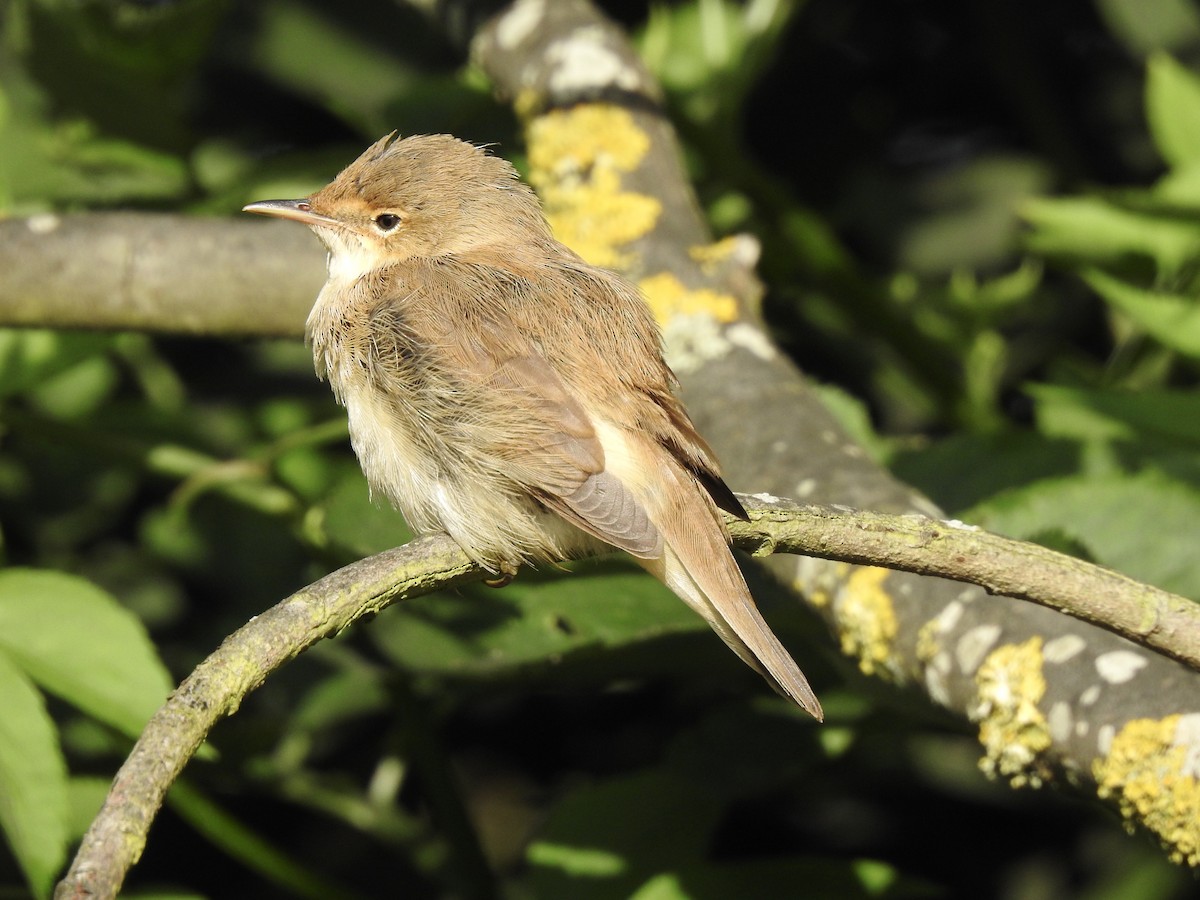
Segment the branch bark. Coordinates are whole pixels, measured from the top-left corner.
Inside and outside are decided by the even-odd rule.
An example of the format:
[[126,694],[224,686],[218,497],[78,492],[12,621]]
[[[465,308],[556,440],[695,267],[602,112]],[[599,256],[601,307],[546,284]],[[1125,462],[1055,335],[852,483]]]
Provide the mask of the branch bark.
[[757,495],[759,503],[748,506],[750,522],[730,521],[730,528],[737,546],[759,557],[781,552],[950,579],[975,585],[987,592],[1025,600],[1099,626],[1200,671],[1200,604],[1113,571],[1032,543],[1014,540],[956,521],[946,521],[915,514],[899,516],[820,506],[796,507],[793,503]]

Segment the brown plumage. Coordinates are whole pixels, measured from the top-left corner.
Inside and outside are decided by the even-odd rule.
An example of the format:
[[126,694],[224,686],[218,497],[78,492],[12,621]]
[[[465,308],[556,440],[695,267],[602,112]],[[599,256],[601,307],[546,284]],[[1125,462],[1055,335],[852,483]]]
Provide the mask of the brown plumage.
[[741,506],[720,477],[717,461],[674,394],[674,377],[662,359],[659,330],[637,289],[616,274],[590,265],[553,238],[535,196],[507,162],[448,135],[398,138],[393,134],[381,139],[321,190],[306,200],[251,203],[247,211],[296,219],[310,225],[329,249],[329,277],[307,321],[317,367],[348,411],[352,443],[372,488],[390,498],[417,532],[446,532],[477,562],[495,572],[512,573],[525,561],[564,559],[602,543],[625,550],[702,615],[735,652],[780,691],[820,719],[822,711],[804,676],[760,616],[731,553],[719,508],[744,517]]

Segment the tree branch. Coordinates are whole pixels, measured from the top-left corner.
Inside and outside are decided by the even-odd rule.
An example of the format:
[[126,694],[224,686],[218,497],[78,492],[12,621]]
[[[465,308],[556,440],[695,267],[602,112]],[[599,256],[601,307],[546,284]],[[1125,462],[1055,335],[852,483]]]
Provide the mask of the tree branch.
[[244,698],[263,683],[269,674],[323,638],[332,637],[363,616],[374,614],[394,602],[480,579],[482,573],[447,536],[423,538],[344,567],[296,593],[237,630],[188,677],[153,716],[115,778],[102,809],[86,833],[72,865],[54,893],[56,898],[115,898],[128,872],[141,856],[150,827],[169,788],[218,721],[236,712]]
[[[427,537],[342,568],[289,597],[235,632],[182,683],[148,724],[114,781],[106,802],[84,838],[74,862],[55,894],[56,898],[114,897],[144,848],[148,832],[168,790],[217,722],[237,711],[245,697],[278,668],[323,638],[334,636],[362,617],[375,614],[394,602],[475,581],[485,576],[447,536]],[[751,518],[748,522],[727,518],[737,546],[756,555],[798,553],[858,564],[896,566],[911,571],[971,581],[993,590],[1010,588],[1026,598],[1086,618],[1115,622],[1132,638],[1150,642],[1159,649],[1200,668],[1200,653],[1195,645],[1200,606],[1121,575],[1047,549],[993,535],[964,525],[914,516],[892,516],[812,506],[759,495],[741,497]],[[1151,611],[1161,628],[1145,629]]]
[[281,222],[262,222],[157,214],[120,212],[38,216],[0,222],[0,325],[142,331],[217,336],[300,337],[311,302],[324,280],[323,257],[316,239],[304,229]]
[[939,520],[916,514],[892,515],[820,506],[797,506],[789,501],[758,495],[747,506],[751,521],[730,520],[730,530],[738,547],[757,556],[785,553],[940,577],[976,585],[991,593],[1026,600],[1097,625],[1138,644],[1171,657],[1200,671],[1200,603],[1142,583],[1115,571],[1028,542],[1013,540],[960,522]]

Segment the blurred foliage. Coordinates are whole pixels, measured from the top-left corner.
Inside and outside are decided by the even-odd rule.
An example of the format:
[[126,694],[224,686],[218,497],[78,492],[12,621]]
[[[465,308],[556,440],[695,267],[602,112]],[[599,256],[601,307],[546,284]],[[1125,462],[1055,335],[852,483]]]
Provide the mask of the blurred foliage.
[[[1066,548],[1174,590],[1200,597],[1200,402],[1198,398],[1200,231],[1200,16],[1187,0],[883,4],[866,0],[681,0],[605,6],[628,26],[665,88],[704,207],[716,231],[751,230],[763,243],[768,316],[779,340],[823,385],[822,396],[872,454],[955,513],[1000,531]],[[762,687],[675,599],[625,565],[609,563],[527,574],[501,593],[476,588],[411,604],[306,654],[252,696],[172,794],[126,896],[816,897],[1165,898],[1186,896],[1191,883],[1144,840],[1128,838],[1096,811],[1052,794],[1015,793],[978,776],[976,741],[932,710],[860,678],[806,637],[816,626],[791,607],[766,610],[799,654],[827,705],[828,723],[818,730]],[[339,564],[408,539],[400,517],[372,502],[345,440],[345,423],[300,346],[19,331],[0,333],[0,657],[0,893],[44,896],[142,722],[175,680],[254,613]],[[0,210],[10,215],[123,206],[228,216],[247,200],[311,191],[383,131],[449,131],[517,153],[517,126],[480,77],[414,12],[375,0],[323,4],[310,0],[11,0],[0,9]]]

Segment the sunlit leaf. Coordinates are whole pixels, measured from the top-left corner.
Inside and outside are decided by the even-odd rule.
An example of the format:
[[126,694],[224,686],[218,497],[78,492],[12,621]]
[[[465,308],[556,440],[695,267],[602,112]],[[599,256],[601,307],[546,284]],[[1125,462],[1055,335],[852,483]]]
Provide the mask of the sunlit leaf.
[[1200,257],[1200,223],[1193,220],[1164,218],[1158,215],[1121,208],[1101,198],[1088,196],[1044,198],[1027,201],[1022,207],[1022,214],[1034,227],[1026,239],[1027,246],[1035,252],[1069,261],[1087,261],[1097,264],[1116,263],[1131,257],[1144,257],[1154,262],[1164,274],[1175,273],[1190,261]]
[[1169,165],[1175,167],[1200,162],[1200,77],[1184,67],[1168,54],[1159,52],[1151,55],[1147,68],[1145,104],[1147,120],[1157,148]]
[[1060,385],[1042,384],[1028,386],[1027,391],[1034,398],[1038,429],[1047,436],[1086,440],[1138,441],[1153,437],[1200,446],[1200,394],[1177,390],[1126,391],[1069,387]]
[[45,897],[65,859],[67,835],[67,772],[59,747],[56,729],[45,709],[41,695],[4,648],[0,648],[0,814],[0,822],[9,845],[36,896]]
[[1200,543],[1200,492],[1189,484],[1151,469],[1137,474],[1083,475],[1043,481],[1001,495],[965,513],[964,518],[987,529],[1021,539],[1051,530],[1088,548],[1097,562],[1165,589],[1200,599],[1200,558],[1194,551]]
[[1111,305],[1126,315],[1138,326],[1166,346],[1189,356],[1200,356],[1200,297],[1155,291],[1141,288],[1093,268],[1083,274],[1084,280]]
[[0,650],[41,686],[131,737],[136,737],[154,711],[162,704],[173,684],[140,622],[105,592],[81,578],[57,572],[10,568],[0,573]]

